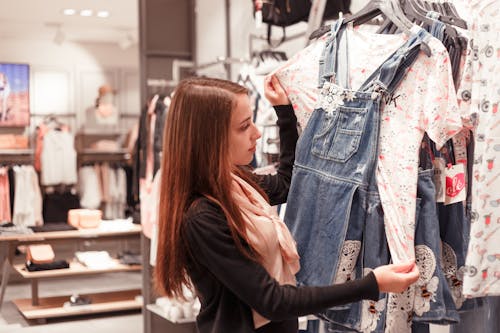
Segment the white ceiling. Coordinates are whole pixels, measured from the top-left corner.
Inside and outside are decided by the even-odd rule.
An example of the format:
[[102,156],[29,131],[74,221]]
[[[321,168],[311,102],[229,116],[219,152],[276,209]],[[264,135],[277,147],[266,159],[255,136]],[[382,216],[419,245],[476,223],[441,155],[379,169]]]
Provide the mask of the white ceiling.
[[[7,38],[54,40],[59,25],[66,41],[81,42],[103,42],[120,43],[127,35],[131,36],[133,41],[137,43],[138,27],[138,0],[0,0],[0,39]],[[95,12],[99,10],[108,10],[110,14],[109,18],[83,17],[79,15],[69,16],[63,15],[62,10],[66,8],[72,8],[77,10],[86,9],[91,9]]]

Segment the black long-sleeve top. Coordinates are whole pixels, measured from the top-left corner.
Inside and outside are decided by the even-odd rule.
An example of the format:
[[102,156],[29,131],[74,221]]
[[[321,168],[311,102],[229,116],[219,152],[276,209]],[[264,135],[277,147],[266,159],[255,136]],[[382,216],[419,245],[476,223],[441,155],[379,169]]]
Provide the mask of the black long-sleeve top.
[[[281,285],[259,264],[246,258],[237,248],[232,238],[226,217],[220,207],[203,197],[197,197],[196,204],[191,206],[186,213],[183,233],[189,252],[193,255],[188,258],[188,272],[201,303],[201,309],[197,319],[197,326],[200,333],[235,333],[262,332],[297,333],[296,325],[290,325],[299,316],[316,313],[329,307],[365,299],[377,300],[379,291],[375,277],[372,272],[364,278],[343,284],[324,287],[297,287],[289,285]],[[266,191],[272,205],[285,202],[290,184],[296,143],[298,137],[296,118],[290,105],[274,107],[278,117],[280,137],[280,162],[277,175],[258,176],[259,185]],[[254,329],[251,308],[272,321],[258,330]]]

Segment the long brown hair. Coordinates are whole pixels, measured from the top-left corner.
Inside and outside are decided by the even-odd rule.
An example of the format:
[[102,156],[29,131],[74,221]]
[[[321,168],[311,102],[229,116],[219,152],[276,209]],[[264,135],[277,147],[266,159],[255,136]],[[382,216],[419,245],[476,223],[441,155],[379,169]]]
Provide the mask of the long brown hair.
[[[182,284],[190,286],[186,268],[188,245],[182,237],[183,216],[195,195],[202,195],[220,206],[226,216],[231,233],[237,247],[245,256],[253,260],[260,260],[259,255],[249,243],[243,218],[231,195],[231,171],[236,173],[262,192],[252,179],[249,173],[234,167],[229,159],[229,131],[232,111],[236,104],[236,95],[249,93],[246,88],[230,81],[210,78],[190,78],[180,82],[176,89],[169,109],[165,126],[161,175],[161,186],[159,210],[159,231],[157,261],[155,271],[155,281],[158,291],[170,297],[182,297]],[[243,246],[241,239],[249,244],[249,248]]]

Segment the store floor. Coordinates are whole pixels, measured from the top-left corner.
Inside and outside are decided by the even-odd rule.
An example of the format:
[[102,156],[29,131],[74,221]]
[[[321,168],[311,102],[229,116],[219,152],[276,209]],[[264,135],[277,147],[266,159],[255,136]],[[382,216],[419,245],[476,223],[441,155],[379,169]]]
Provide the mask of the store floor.
[[[0,313],[0,333],[85,333],[89,332],[98,333],[118,332],[123,333],[137,333],[142,332],[143,323],[141,313],[137,311],[74,317],[68,318],[48,319],[46,324],[38,324],[34,322],[28,322],[17,309],[11,300],[31,297],[31,288],[29,283],[17,282],[8,284],[4,301]],[[82,293],[112,291],[141,288],[141,272],[128,272],[126,273],[115,273],[92,276],[42,280],[39,283],[39,293],[41,297],[71,294],[75,292]]]

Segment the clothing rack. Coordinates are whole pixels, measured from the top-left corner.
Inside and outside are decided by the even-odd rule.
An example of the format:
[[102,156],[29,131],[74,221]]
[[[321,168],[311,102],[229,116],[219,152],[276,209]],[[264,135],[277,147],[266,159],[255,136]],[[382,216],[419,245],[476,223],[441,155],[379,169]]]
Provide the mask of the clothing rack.
[[131,159],[131,155],[128,149],[121,149],[114,151],[102,151],[94,149],[84,149],[78,152],[78,160],[77,165],[81,165],[85,163],[111,162],[126,162]]
[[0,152],[0,166],[10,165],[25,164],[34,164],[34,149],[2,149]]
[[226,76],[229,80],[230,76],[230,69],[232,64],[239,64],[250,63],[250,60],[245,58],[237,58],[221,56],[217,57],[215,61],[210,62],[196,65],[191,68],[192,73],[196,75],[199,70],[205,69],[222,64],[226,73]]

